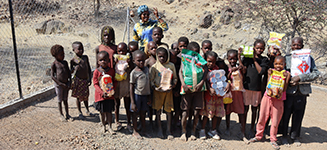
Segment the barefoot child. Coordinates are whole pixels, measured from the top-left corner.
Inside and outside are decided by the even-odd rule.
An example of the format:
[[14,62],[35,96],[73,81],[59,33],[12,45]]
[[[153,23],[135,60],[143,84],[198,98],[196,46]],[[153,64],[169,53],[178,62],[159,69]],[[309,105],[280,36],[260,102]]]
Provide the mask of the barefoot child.
[[[206,139],[205,128],[209,118],[212,119],[212,125],[210,130],[207,134],[213,138],[213,139],[220,140],[220,138],[218,134],[216,129],[217,123],[220,124],[222,118],[225,114],[224,106],[223,101],[223,97],[217,95],[211,85],[209,78],[207,78],[206,83],[208,90],[204,92],[204,97],[205,105],[203,109],[202,109],[200,113],[203,117],[202,125],[201,129],[199,133],[200,139]],[[216,65],[216,61],[218,57],[218,56],[215,52],[211,51],[207,51],[205,54],[205,58],[207,62],[206,66],[208,67],[208,73],[214,70],[219,70],[220,68]],[[229,84],[227,85],[225,89],[226,93],[229,89]]]
[[[113,55],[116,53],[117,49],[117,45],[115,45],[115,36],[114,29],[110,26],[104,26],[101,31],[101,45],[100,45],[95,48],[96,56],[101,51],[105,51],[109,54],[110,64],[109,68],[114,68],[114,62]],[[99,64],[97,62],[96,64],[97,69],[99,66]],[[95,61],[98,62],[97,60]]]
[[140,132],[144,135],[148,135],[146,134],[145,121],[145,116],[146,112],[148,109],[148,104],[151,104],[151,99],[149,98],[151,93],[150,89],[149,72],[149,68],[144,65],[145,59],[145,53],[142,51],[138,50],[133,53],[133,61],[136,66],[135,67],[131,72],[130,75],[130,89],[131,107],[133,126],[134,130],[133,132],[133,136],[139,139],[141,138],[141,137],[137,131],[137,119],[138,113],[140,116],[140,120],[142,127],[142,131]]
[[[119,121],[119,112],[120,102],[123,97],[124,101],[124,104],[126,112],[127,122],[127,128],[132,134],[131,120],[130,105],[130,101],[129,94],[130,96],[129,87],[129,81],[130,77],[129,77],[131,70],[130,65],[132,68],[132,63],[130,60],[130,55],[127,51],[127,46],[126,44],[122,42],[117,45],[117,54],[114,54],[115,62],[116,62],[115,69],[116,73],[115,78],[117,82],[117,84],[115,92],[115,121],[117,129],[117,130],[121,130],[122,126],[120,122]],[[127,58],[126,62],[125,58]]]
[[82,43],[77,41],[72,44],[74,54],[75,53],[76,54],[73,59],[70,60],[71,73],[73,73],[72,86],[72,97],[76,97],[77,98],[76,103],[79,113],[79,118],[83,120],[84,117],[81,110],[81,102],[84,102],[84,105],[86,109],[86,114],[90,116],[92,116],[92,115],[89,110],[88,102],[89,92],[89,87],[91,84],[91,76],[92,78],[90,63],[89,65],[89,60],[87,55],[83,55],[84,51],[84,48]]
[[[249,105],[251,105],[252,116],[251,121],[251,128],[250,132],[249,137],[253,137],[255,133],[254,129],[257,116],[257,108],[259,105],[261,101],[262,96],[261,93],[261,82],[262,76],[267,70],[269,61],[267,57],[261,56],[265,49],[265,43],[262,39],[257,39],[254,43],[253,54],[253,58],[244,58],[244,60],[243,61],[239,61],[241,66],[244,66],[243,70],[244,72],[244,85],[245,91],[243,94],[245,107],[244,117],[246,122],[247,117],[247,113],[249,109]],[[241,53],[242,49],[241,47],[238,52]],[[241,60],[240,55],[239,56],[238,60]]]
[[[150,80],[151,86],[153,89],[153,99],[152,108],[156,110],[156,115],[158,126],[158,136],[161,138],[165,137],[163,135],[161,124],[161,109],[163,106],[167,116],[167,129],[166,133],[168,137],[166,138],[170,139],[174,138],[173,137],[171,133],[171,123],[172,117],[170,112],[174,110],[173,101],[173,95],[172,88],[174,88],[177,82],[177,76],[174,64],[170,62],[169,61],[169,52],[165,48],[161,47],[157,49],[156,53],[157,61],[150,69]],[[168,85],[163,82],[165,79],[166,81],[169,85]]]
[[[72,118],[69,114],[68,105],[68,92],[70,88],[71,81],[71,77],[70,72],[67,61],[64,60],[65,53],[64,52],[64,48],[60,45],[53,45],[50,50],[52,55],[56,60],[52,63],[51,68],[51,76],[54,81],[55,86],[55,90],[58,98],[58,106],[60,114],[60,120],[65,121]],[[65,109],[66,114],[64,117],[62,110],[62,102],[63,102]]]
[[177,44],[178,44],[178,48],[179,52],[178,56],[181,58],[181,53],[183,49],[186,49],[189,43],[189,39],[186,37],[183,36],[179,38]]
[[107,131],[106,127],[107,123],[109,125],[109,129],[108,130],[110,134],[117,134],[113,131],[112,126],[112,113],[114,110],[115,103],[114,102],[114,98],[113,94],[108,94],[106,91],[105,93],[102,85],[104,84],[101,80],[101,78],[105,75],[110,75],[112,80],[111,84],[110,83],[105,86],[109,88],[110,89],[114,89],[116,85],[112,83],[114,81],[113,79],[115,75],[115,73],[114,68],[110,68],[110,64],[109,55],[106,51],[100,51],[97,56],[97,57],[99,68],[96,69],[93,74],[93,82],[95,90],[95,101],[94,105],[96,110],[100,111],[101,121],[105,132]]
[[[285,64],[285,58],[281,56],[277,56],[274,61],[274,69],[269,69],[268,72],[268,79],[272,80],[271,77],[275,80],[278,80],[273,84],[280,84],[282,87],[279,88],[280,92],[275,98],[275,92],[271,93],[271,89],[273,91],[277,88],[273,88],[269,89],[272,84],[271,85],[269,84],[270,80],[268,83],[267,89],[262,99],[260,107],[260,113],[258,122],[256,128],[257,131],[255,137],[250,140],[250,142],[256,142],[262,139],[266,123],[266,122],[270,116],[271,120],[270,137],[270,143],[274,149],[279,149],[279,145],[277,143],[277,135],[278,125],[281,119],[283,114],[284,104],[283,102],[286,98],[286,88],[288,84],[290,77],[290,73],[284,70]],[[272,72],[276,72],[281,74],[283,76],[277,75],[279,74],[276,75]],[[277,77],[281,78],[282,80],[278,79]],[[281,84],[284,83],[284,85]]]
[[203,41],[201,46],[202,46],[201,48],[203,55],[202,55],[204,58],[204,54],[205,55],[207,51],[212,51],[212,42],[209,40],[205,40]]
[[[243,75],[242,68],[244,67],[237,64],[238,59],[238,55],[240,55],[237,50],[230,49],[227,53],[227,57],[229,64],[229,71],[227,76],[228,80],[230,80],[232,84],[231,89],[232,97],[233,102],[229,104],[226,104],[226,127],[227,125],[226,134],[230,136],[230,115],[233,111],[234,112],[238,114],[239,122],[241,125],[241,134],[243,141],[247,141],[245,134],[245,125],[244,112],[243,91],[243,85],[241,85],[243,81]],[[238,78],[238,83],[235,82],[236,85],[233,84],[234,77]]]
[[187,48],[190,50],[184,49],[182,51],[182,66],[179,72],[179,76],[181,81],[182,87],[181,93],[182,95],[181,109],[183,110],[182,117],[182,134],[180,138],[181,140],[186,141],[187,139],[186,135],[186,131],[187,119],[189,114],[189,110],[193,107],[194,111],[194,117],[190,140],[196,140],[195,134],[196,126],[198,122],[199,115],[199,111],[203,108],[203,91],[206,91],[204,83],[206,79],[207,73],[207,69],[205,65],[207,62],[203,59],[199,53],[200,52],[200,48],[199,44],[195,42],[191,42]]

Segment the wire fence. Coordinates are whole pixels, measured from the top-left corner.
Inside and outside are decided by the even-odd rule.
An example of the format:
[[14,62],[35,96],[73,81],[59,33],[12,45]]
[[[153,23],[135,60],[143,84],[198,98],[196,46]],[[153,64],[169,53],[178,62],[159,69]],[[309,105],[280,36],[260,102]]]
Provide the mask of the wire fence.
[[[51,64],[54,60],[50,53],[50,47],[55,44],[62,44],[65,50],[65,60],[69,61],[73,56],[71,49],[71,43],[75,41],[80,41],[84,44],[85,54],[89,55],[91,66],[95,67],[95,57],[93,49],[100,44],[99,39],[99,31],[102,26],[114,24],[124,24],[126,17],[126,7],[117,0],[87,0],[83,1],[77,0],[0,0],[0,92],[0,104],[3,104],[11,100],[23,97],[29,94],[32,94],[42,89],[54,85],[50,75],[50,68]],[[17,64],[19,72],[19,77],[17,74],[14,47],[13,41],[16,41],[17,55]],[[12,2],[12,14],[13,20],[11,20],[10,9],[10,2]],[[15,33],[13,36],[12,28],[12,24],[15,29]],[[20,92],[19,84],[21,87],[21,95]],[[20,78],[20,84],[18,81]]]

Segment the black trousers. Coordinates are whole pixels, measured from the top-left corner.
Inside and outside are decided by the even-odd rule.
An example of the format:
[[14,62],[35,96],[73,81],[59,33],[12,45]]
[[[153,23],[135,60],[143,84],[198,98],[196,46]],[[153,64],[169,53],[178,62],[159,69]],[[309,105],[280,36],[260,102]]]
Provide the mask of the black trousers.
[[287,136],[288,134],[288,127],[290,119],[291,115],[292,116],[291,127],[291,131],[290,129],[289,135],[294,138],[295,137],[299,137],[300,135],[301,128],[302,122],[304,116],[307,99],[307,95],[303,95],[298,93],[294,95],[291,95],[287,94],[287,97],[285,101],[284,102],[284,111],[280,128],[278,129],[282,131],[278,131],[281,132],[282,132],[283,136]]

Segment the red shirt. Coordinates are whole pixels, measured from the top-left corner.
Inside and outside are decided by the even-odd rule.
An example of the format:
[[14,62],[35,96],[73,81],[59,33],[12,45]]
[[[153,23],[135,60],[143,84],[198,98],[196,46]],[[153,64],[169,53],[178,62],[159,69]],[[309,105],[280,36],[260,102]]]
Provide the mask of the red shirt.
[[[99,78],[103,76],[101,72],[97,69],[96,68],[93,74],[93,82],[95,89],[95,102],[101,101],[106,99],[102,98],[103,92],[99,84]],[[104,73],[109,75],[113,78],[114,78],[115,74],[115,70],[112,68],[110,68],[108,72]],[[112,97],[106,98],[107,99],[114,99],[114,96],[110,96]],[[114,85],[113,83],[114,88],[115,90],[116,85],[113,79]]]
[[106,51],[109,55],[110,60],[110,64],[109,66],[110,68],[114,68],[114,60],[113,56],[116,52],[117,50],[117,46],[115,45],[108,46],[100,44],[98,48],[99,48],[99,52],[102,51]]

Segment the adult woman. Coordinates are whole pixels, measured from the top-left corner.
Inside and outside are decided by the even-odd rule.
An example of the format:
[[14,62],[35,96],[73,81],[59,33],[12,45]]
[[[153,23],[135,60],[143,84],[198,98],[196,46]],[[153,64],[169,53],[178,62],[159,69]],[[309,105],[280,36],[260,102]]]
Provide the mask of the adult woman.
[[140,22],[136,23],[134,27],[133,38],[134,41],[138,41],[140,46],[140,50],[143,51],[148,42],[152,41],[152,34],[153,28],[157,26],[162,28],[165,31],[169,30],[168,29],[168,24],[158,15],[158,11],[157,8],[154,8],[154,14],[157,19],[158,20],[153,20],[149,18],[150,13],[149,10],[148,6],[144,5],[143,5],[139,7],[137,11],[138,15],[140,18]]

